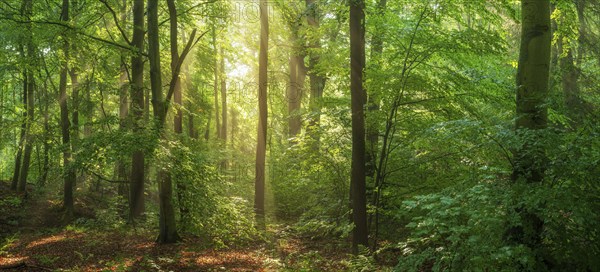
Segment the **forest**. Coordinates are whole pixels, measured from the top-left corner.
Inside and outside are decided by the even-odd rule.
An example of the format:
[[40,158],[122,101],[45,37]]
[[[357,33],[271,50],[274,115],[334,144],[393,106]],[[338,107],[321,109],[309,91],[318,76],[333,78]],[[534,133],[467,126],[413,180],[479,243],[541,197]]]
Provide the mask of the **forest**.
[[0,0],[0,271],[600,271],[600,0],[74,0]]

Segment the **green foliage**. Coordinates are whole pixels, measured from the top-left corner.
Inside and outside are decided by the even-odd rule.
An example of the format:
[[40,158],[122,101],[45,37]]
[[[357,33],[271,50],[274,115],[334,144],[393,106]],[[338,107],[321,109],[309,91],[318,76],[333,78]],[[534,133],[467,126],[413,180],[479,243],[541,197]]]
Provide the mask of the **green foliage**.
[[236,187],[227,178],[220,175],[216,167],[216,158],[209,156],[207,151],[193,152],[191,146],[196,150],[206,150],[205,146],[198,142],[187,141],[185,146],[183,141],[163,141],[157,155],[157,162],[161,162],[158,167],[164,167],[171,170],[175,188],[177,203],[179,209],[180,229],[207,238],[213,246],[219,248],[249,243],[257,238],[257,232],[255,228],[251,204],[241,197],[229,196],[229,191]]
[[465,189],[451,188],[439,193],[421,196],[405,201],[402,216],[411,216],[411,222],[406,227],[412,231],[407,241],[398,245],[403,253],[397,268],[400,271],[418,271],[425,267],[429,267],[434,271],[458,271],[465,270],[474,271],[492,269],[500,271],[511,270],[528,261],[528,255],[520,248],[505,245],[503,241],[503,232],[507,218],[508,205],[510,188],[505,185],[484,183]]

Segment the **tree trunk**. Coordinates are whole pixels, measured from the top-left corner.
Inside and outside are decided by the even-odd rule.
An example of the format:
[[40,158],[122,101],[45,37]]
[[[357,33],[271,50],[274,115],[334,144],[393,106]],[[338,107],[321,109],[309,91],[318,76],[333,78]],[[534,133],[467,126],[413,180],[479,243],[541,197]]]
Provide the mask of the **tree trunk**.
[[[367,146],[366,159],[366,172],[367,176],[373,178],[375,173],[379,136],[379,129],[375,116],[379,110],[380,99],[379,98],[378,93],[380,89],[376,90],[372,87],[368,96],[366,131]],[[383,37],[384,33],[381,25],[383,22],[387,5],[387,0],[379,0],[377,7],[377,15],[379,18],[381,24],[377,24],[376,26],[375,32],[372,37],[371,58],[374,69],[381,69],[381,56],[383,52]]]
[[[323,91],[325,87],[326,79],[319,71],[321,48],[320,37],[312,37],[309,43],[309,47],[312,49],[309,55],[310,60],[308,70],[309,70],[310,86],[310,97],[309,106],[312,118],[309,118],[308,130],[310,135],[314,142],[313,149],[318,150],[320,143],[320,133],[319,131],[320,125]],[[307,20],[310,27],[313,28],[313,33],[318,33],[320,26],[320,14],[318,9],[318,5],[315,0],[306,0],[307,12]]]
[[269,33],[268,10],[268,2],[265,0],[260,0],[260,19],[261,27],[259,57],[259,71],[258,94],[258,99],[259,115],[257,137],[257,146],[255,168],[255,191],[254,208],[257,218],[260,222],[264,219],[265,211],[265,171],[266,149],[267,119],[268,111],[267,102],[268,76],[267,72],[268,66],[268,43]]
[[23,100],[22,102],[25,109],[23,116],[23,120],[21,126],[20,136],[19,141],[17,148],[17,153],[15,159],[14,170],[12,179],[11,184],[11,190],[17,190],[20,175],[21,171],[20,171],[22,159],[23,148],[25,141],[27,122],[27,89],[28,84],[26,68],[23,74]]
[[[126,66],[123,64],[121,67],[121,72],[119,80],[120,87],[119,96],[119,130],[124,133],[128,128],[127,124],[128,110],[128,89],[129,87],[127,83],[128,77],[128,72]],[[118,179],[122,181],[128,181],[127,171],[127,167],[125,161],[119,159],[116,166]],[[118,194],[125,199],[129,199],[129,189],[126,183],[119,183],[118,188]]]
[[305,79],[306,75],[306,68],[304,64],[304,56],[303,56],[299,45],[298,30],[296,26],[292,26],[292,35],[291,39],[292,45],[292,52],[290,53],[289,64],[289,76],[287,101],[288,103],[288,114],[289,118],[288,123],[288,136],[292,138],[296,137],[300,134],[302,125],[300,112]]
[[[144,100],[143,71],[144,63],[142,54],[144,47],[144,38],[145,34],[144,23],[144,0],[135,0],[133,3],[133,29],[132,46],[139,51],[134,53],[131,60],[131,105],[130,109],[132,113],[133,125],[133,133],[142,133],[143,127],[142,123],[144,118]],[[133,152],[132,157],[130,185],[130,216],[132,220],[142,215],[145,210],[144,191],[145,183],[145,156],[142,148],[139,148]]]
[[225,66],[224,51],[222,46],[220,52],[220,65],[221,87],[221,108],[222,116],[221,135],[220,137],[224,144],[227,140],[227,128],[228,124],[227,115],[227,89],[225,73]]
[[559,55],[565,57],[560,57],[559,64],[560,68],[565,109],[568,117],[570,118],[572,127],[577,127],[582,121],[583,102],[580,97],[579,76],[580,71],[575,65],[572,48],[567,48],[566,54],[564,54],[565,47],[564,46],[564,41],[561,36],[558,43],[559,51]]
[[43,140],[43,161],[42,172],[40,176],[39,183],[40,186],[45,186],[47,181],[48,174],[50,167],[49,163],[50,137],[49,111],[49,101],[47,85],[46,81],[44,81],[43,101],[43,110],[41,110],[43,114],[43,125],[44,129]]
[[364,13],[364,0],[350,1],[350,34],[351,66],[351,97],[352,119],[352,163],[351,167],[352,209],[354,227],[353,232],[353,237],[352,250],[354,254],[358,254],[359,245],[368,247],[368,238],[366,204],[365,148],[365,122],[364,117],[365,91],[363,88],[363,75],[365,64]]
[[[366,119],[366,174],[371,182],[367,188],[367,195],[371,196],[371,204],[375,209],[375,214],[369,214],[368,219],[368,230],[374,230],[373,241],[373,250],[377,249],[379,211],[381,207],[379,202],[381,187],[377,186],[376,177],[376,168],[378,156],[379,142],[379,137],[380,131],[376,116],[380,109],[380,101],[379,94],[382,88],[376,89],[372,86],[368,95]],[[373,72],[377,69],[381,69],[381,65],[383,49],[384,33],[382,26],[385,18],[385,14],[387,6],[387,0],[379,0],[377,7],[377,14],[379,22],[375,27],[375,32],[372,37],[371,58],[371,68]]]
[[[71,163],[72,159],[70,135],[70,125],[68,108],[67,103],[68,99],[67,88],[68,62],[69,58],[69,44],[66,36],[63,36],[64,42],[63,48],[64,56],[64,60],[62,60],[61,66],[59,85],[59,99],[62,140],[63,146],[63,167],[64,169],[63,206],[65,210],[65,215],[67,220],[72,218],[74,201],[73,196],[73,185],[75,182],[76,176],[75,169],[72,168]],[[69,0],[63,0],[62,7],[61,20],[68,24],[69,18]]]
[[219,77],[218,54],[216,36],[216,30],[214,25],[213,27],[213,49],[215,59],[214,60],[214,87],[213,85],[214,93],[214,99],[215,119],[215,123],[217,138],[221,138],[221,130],[219,104],[218,92]]
[[[129,77],[126,61],[126,51],[121,51],[121,61],[119,83],[119,129],[122,133],[126,132],[128,128],[127,124],[128,110],[128,93],[129,85],[127,84]],[[117,179],[121,181],[127,181],[129,180],[127,175],[128,171],[126,163],[123,159],[118,159],[116,163],[116,167]],[[127,23],[127,0],[122,0],[119,8],[121,25]],[[129,201],[129,189],[127,183],[119,183],[117,190],[120,197]]]
[[[551,45],[550,16],[550,0],[522,0],[522,36],[517,78],[516,117],[516,129],[539,130],[547,127],[547,109],[545,105],[545,101],[549,91],[548,86]],[[513,175],[514,179],[524,178],[529,182],[540,182],[543,178],[544,167],[539,162],[543,155],[542,149],[533,152],[523,149],[516,152],[516,165]],[[524,144],[525,149],[530,145]]]
[[[34,96],[35,80],[32,69],[32,63],[34,59],[35,49],[31,40],[30,39],[27,49],[28,61],[31,65],[27,70],[27,95],[26,118],[25,140],[23,158],[17,191],[22,192],[26,195],[27,194],[26,187],[28,176],[33,145],[32,127],[34,119]],[[29,11],[31,8],[31,0],[27,0],[27,4]]]
[[188,117],[188,136],[193,139],[197,139],[198,137],[195,126],[194,121],[194,116],[193,114],[189,114]]
[[[171,63],[171,70],[176,71],[177,63],[179,59],[178,45],[177,12],[175,4],[173,0],[167,1],[168,5],[170,20],[170,41]],[[181,80],[178,74],[173,76],[172,80],[175,80],[174,93],[174,100],[176,113],[174,119],[174,132],[179,135],[183,134],[182,100],[182,95]],[[185,192],[187,188],[186,184],[179,180],[176,181],[177,193],[177,198],[179,203],[180,219],[180,226],[187,226],[189,222],[189,211],[184,198]],[[172,180],[169,172],[164,174],[168,175],[163,178],[168,179],[169,187],[167,188],[158,188],[161,195],[161,212],[173,212],[173,208],[171,203],[172,195],[172,190],[170,186],[171,180]],[[172,217],[168,216],[165,220],[161,219],[161,223],[166,225],[160,227],[161,232],[159,237],[166,237],[172,240],[178,240],[168,236],[173,236],[173,233],[170,233],[166,230],[175,229],[175,222],[167,222],[171,225],[165,223]],[[165,199],[162,198],[164,194]]]
[[[148,34],[151,87],[154,116],[158,122],[158,133],[160,137],[164,137],[164,129],[166,121],[168,102],[163,98],[160,59],[160,52],[158,20],[158,0],[148,0],[147,15],[148,13]],[[157,175],[159,190],[159,235],[156,242],[163,244],[168,243],[174,243],[181,240],[177,232],[174,208],[172,204],[172,182],[170,169],[160,168]],[[168,0],[167,3],[169,8],[170,18],[171,44],[172,60],[172,75],[171,84],[176,90],[179,76],[176,67],[179,60],[179,56],[177,50],[177,18],[174,0]]]
[[[525,141],[514,153],[514,166],[512,178],[514,182],[537,183],[543,182],[546,160],[543,148],[537,143],[544,142],[538,131],[547,128],[547,116],[546,99],[549,94],[548,86],[551,51],[551,37],[550,0],[522,0],[521,4],[522,12],[522,26],[519,63],[516,81],[517,85],[516,106],[516,129],[525,132],[534,133],[533,137],[526,137]],[[528,207],[522,207],[515,210],[520,217],[523,224],[511,228],[508,232],[509,241],[527,246],[536,253],[536,264],[535,271],[545,271],[544,257],[541,252],[542,242],[541,235],[543,227],[543,220]]]

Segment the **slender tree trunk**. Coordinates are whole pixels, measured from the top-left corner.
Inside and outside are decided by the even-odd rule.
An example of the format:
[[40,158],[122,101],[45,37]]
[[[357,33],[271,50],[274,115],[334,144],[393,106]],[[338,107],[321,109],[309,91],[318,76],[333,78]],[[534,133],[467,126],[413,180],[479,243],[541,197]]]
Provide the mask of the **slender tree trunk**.
[[[550,0],[521,0],[522,14],[522,27],[519,63],[516,81],[517,85],[516,108],[516,129],[524,132],[533,133],[532,137],[528,136],[522,146],[515,150],[513,176],[514,182],[541,183],[544,178],[546,159],[544,149],[537,143],[545,141],[538,132],[547,127],[548,120],[547,116],[546,99],[549,94],[548,82],[549,77],[551,50],[551,37]],[[541,253],[543,221],[530,207],[521,207],[515,211],[521,218],[522,224],[510,229],[508,233],[509,241],[526,246],[536,253],[536,262],[535,271],[543,271],[547,270],[544,260],[545,256]]]
[[209,113],[206,122],[206,126],[204,136],[204,138],[207,142],[210,138],[210,134],[211,122],[212,116],[211,118],[212,112],[211,114],[209,109]]
[[[148,0],[147,15],[148,13],[148,37],[151,86],[154,115],[158,122],[158,132],[161,137],[165,138],[164,131],[168,106],[168,99],[163,98],[160,59],[160,52],[158,20],[158,0]],[[159,235],[156,242],[163,244],[168,243],[174,243],[180,240],[177,230],[174,208],[172,204],[172,181],[171,174],[169,169],[160,168],[157,175],[159,190]],[[172,57],[172,75],[171,84],[176,90],[178,82],[179,74],[176,69],[179,58],[177,50],[177,18],[174,0],[167,0],[170,14],[171,47]]]
[[50,146],[49,142],[50,138],[49,112],[49,102],[48,90],[46,81],[44,81],[43,98],[44,102],[43,103],[43,111],[42,109],[43,117],[43,125],[44,129],[43,140],[43,161],[42,172],[40,176],[39,185],[41,186],[45,186],[47,182],[48,173],[50,168],[49,161],[49,154]]
[[[33,145],[32,127],[34,119],[34,96],[35,80],[31,66],[27,70],[27,111],[25,135],[25,140],[23,158],[17,191],[27,194],[26,187],[28,176]],[[35,51],[32,41],[29,42],[27,51],[29,62],[33,62]],[[31,0],[27,0],[29,8],[31,8]]]
[[289,118],[288,123],[288,136],[292,138],[296,137],[300,134],[302,125],[300,111],[305,78],[306,76],[306,69],[304,66],[304,56],[302,56],[301,50],[299,44],[298,31],[297,27],[293,26],[291,41],[293,45],[289,60],[289,76],[287,101],[288,103],[288,114]]
[[193,114],[189,114],[188,117],[188,133],[189,137],[193,139],[197,139],[198,137],[195,126],[194,121],[194,116]]
[[217,47],[216,32],[215,26],[213,26],[213,50],[215,59],[214,60],[214,99],[215,119],[215,123],[217,138],[221,138],[221,130],[219,104],[218,92],[219,76],[218,53]]
[[[222,144],[221,148],[226,149],[227,143],[228,118],[227,95],[227,90],[225,70],[225,60],[223,47],[221,47],[220,52],[220,65],[221,87],[221,106],[222,120],[221,133],[220,137]],[[227,159],[222,159],[220,167],[221,171],[226,171],[228,163]]]
[[[76,179],[75,169],[72,168],[71,163],[72,159],[70,135],[70,125],[68,108],[67,103],[68,99],[67,88],[68,62],[69,58],[69,44],[66,36],[63,36],[64,41],[63,49],[64,55],[64,59],[61,64],[60,78],[59,83],[59,101],[61,120],[61,127],[63,147],[64,188],[63,201],[66,219],[72,218],[74,201],[73,196],[73,185]],[[62,0],[62,7],[61,20],[68,23],[69,19],[69,0]]]
[[21,126],[20,136],[17,148],[17,153],[15,159],[14,170],[12,179],[11,184],[11,190],[17,190],[20,175],[21,171],[20,169],[21,167],[23,148],[25,141],[27,122],[27,90],[28,82],[26,69],[23,73],[23,100],[22,102],[25,109],[23,116],[23,120]]
[[[367,114],[367,124],[366,126],[367,134],[366,138],[368,143],[367,146],[366,161],[367,159],[366,168],[366,172],[367,176],[373,178],[375,173],[375,169],[376,163],[379,138],[379,130],[376,117],[375,116],[379,110],[380,99],[379,98],[378,93],[380,89],[376,90],[372,87],[368,95]],[[376,25],[375,32],[372,37],[371,58],[374,69],[381,69],[381,57],[383,50],[384,33],[381,26],[384,18],[387,5],[387,0],[379,0],[377,7],[377,15],[381,23]]]
[[[366,138],[367,142],[366,149],[366,174],[371,182],[367,187],[368,195],[372,196],[372,200],[370,204],[375,207],[375,214],[369,214],[368,219],[368,230],[374,229],[373,242],[373,250],[377,249],[378,224],[379,212],[380,208],[379,201],[381,186],[375,186],[376,182],[376,169],[379,145],[379,136],[380,132],[376,116],[380,109],[380,105],[379,92],[381,92],[381,88],[376,89],[372,86],[368,95],[366,121]],[[377,7],[377,15],[379,20],[372,38],[371,56],[372,70],[381,69],[382,54],[383,52],[384,33],[382,26],[385,18],[385,14],[387,6],[387,0],[379,0]]]
[[221,107],[222,117],[221,134],[220,138],[225,144],[227,140],[227,129],[228,125],[227,108],[227,89],[225,73],[225,64],[224,51],[222,46],[220,52],[220,64],[221,86]]
[[[71,143],[72,151],[76,154],[79,147],[80,131],[79,109],[80,101],[80,97],[79,93],[80,89],[78,75],[75,69],[75,67],[71,67],[69,75],[71,80],[72,99],[71,112],[72,110],[71,129]],[[83,174],[78,176],[79,181],[77,178],[73,184],[74,190],[76,190],[77,182],[83,181],[84,177]],[[71,53],[73,53],[74,46],[71,46]]]
[[567,48],[565,53],[564,41],[562,37],[559,37],[558,47],[559,55],[561,56],[559,62],[562,82],[562,86],[564,101],[564,105],[566,109],[567,116],[571,119],[571,125],[576,128],[582,121],[583,102],[580,97],[579,78],[579,70],[575,63],[572,48]]
[[[133,31],[132,46],[139,51],[132,56],[131,75],[131,105],[130,109],[132,114],[133,124],[133,133],[142,133],[143,128],[144,104],[143,71],[144,64],[142,54],[144,47],[144,0],[134,0],[133,5]],[[141,216],[145,210],[144,192],[145,184],[145,157],[143,149],[139,148],[133,152],[132,157],[130,185],[130,212],[131,220]]]
[[261,28],[259,58],[259,66],[258,99],[259,115],[257,137],[257,145],[255,171],[255,190],[254,209],[258,220],[261,221],[264,219],[265,211],[265,171],[266,149],[267,121],[267,101],[268,77],[267,71],[268,67],[268,41],[269,35],[268,2],[265,0],[260,0],[260,16]]
[[[128,93],[129,85],[127,84],[128,78],[128,73],[127,69],[125,65],[121,65],[121,72],[119,82],[120,86],[119,97],[119,130],[124,133],[128,128],[127,124],[128,112]],[[117,162],[117,171],[118,179],[122,181],[128,181],[127,168],[126,162],[120,159]],[[120,183],[118,186],[118,191],[119,195],[125,199],[129,199],[129,189],[126,183]]]
[[[121,51],[121,61],[119,83],[119,129],[122,133],[126,132],[128,128],[127,122],[129,106],[128,105],[128,93],[129,87],[128,82],[129,76],[127,66],[125,65],[126,59],[126,51]],[[123,181],[128,181],[128,171],[126,163],[123,159],[118,159],[116,163],[116,169],[118,180]],[[117,188],[119,196],[120,196],[124,199],[129,200],[129,187],[127,183],[119,183]],[[120,7],[120,18],[121,24],[125,24],[127,21],[127,0],[122,0]]]
[[80,101],[79,90],[80,90],[79,86],[79,82],[78,75],[74,68],[71,68],[70,74],[72,91],[72,132],[72,144],[75,151],[76,149],[77,143],[79,139],[80,134],[79,109]]
[[[179,58],[178,45],[177,12],[174,0],[167,0],[170,19],[170,41],[171,63],[171,70],[175,71]],[[175,109],[176,113],[174,119],[174,132],[180,136],[183,132],[183,118],[181,109],[182,105],[182,95],[181,80],[178,74],[171,80],[175,80],[174,95]],[[189,223],[189,211],[184,198],[187,185],[178,179],[176,182],[177,192],[177,196],[179,204],[180,218],[180,226],[187,226]],[[167,194],[166,198],[171,199],[172,189],[170,188],[160,188],[160,192]],[[164,236],[169,235],[167,230],[163,232],[163,228],[166,229],[170,226],[161,226],[161,235]],[[167,178],[170,187],[171,179],[170,173],[164,173],[166,181]],[[161,218],[161,224],[167,221]],[[171,205],[171,201],[169,200],[167,205]],[[176,228],[173,224],[170,228]],[[171,209],[172,213],[174,213],[172,206]],[[165,211],[170,208],[166,207]],[[161,202],[163,199],[161,195]]]
[[351,170],[352,206],[353,222],[354,224],[352,250],[354,254],[358,254],[359,245],[368,247],[368,237],[366,203],[365,146],[365,131],[364,108],[366,95],[363,86],[363,75],[365,63],[364,1],[362,0],[350,1],[350,34],[351,66],[351,87],[352,121],[352,165]]
[[[326,79],[319,70],[320,61],[321,57],[320,53],[321,49],[320,37],[312,37],[309,43],[309,47],[312,49],[309,55],[310,63],[308,68],[310,81],[310,97],[309,106],[312,116],[309,120],[308,128],[309,134],[314,141],[313,149],[318,150],[320,143],[320,125],[322,102],[323,92],[325,87]],[[320,14],[316,0],[306,0],[307,12],[307,19],[309,26],[313,29],[312,33],[318,33],[320,26]]]

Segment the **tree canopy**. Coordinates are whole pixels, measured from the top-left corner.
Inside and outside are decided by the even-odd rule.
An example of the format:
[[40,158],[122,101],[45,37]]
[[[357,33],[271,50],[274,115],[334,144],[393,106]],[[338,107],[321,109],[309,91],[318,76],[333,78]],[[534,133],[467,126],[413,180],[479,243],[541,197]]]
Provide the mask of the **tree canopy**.
[[[28,271],[63,269],[70,271],[172,270],[295,271],[600,271],[600,167],[600,81],[600,0],[573,0],[421,1],[361,0],[146,0],[0,0],[0,270]],[[70,241],[82,240],[79,250]],[[43,242],[55,246],[43,251]]]

